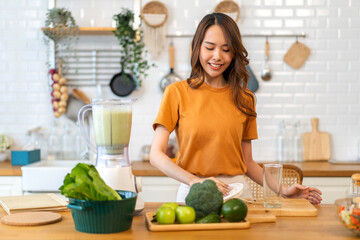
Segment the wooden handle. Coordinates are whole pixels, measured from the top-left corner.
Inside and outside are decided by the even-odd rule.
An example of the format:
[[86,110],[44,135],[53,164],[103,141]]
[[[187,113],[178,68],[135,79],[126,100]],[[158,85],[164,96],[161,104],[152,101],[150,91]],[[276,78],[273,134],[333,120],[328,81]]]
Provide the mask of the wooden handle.
[[318,125],[319,119],[317,118],[313,118],[311,119],[312,129],[313,132],[318,132],[319,130],[318,129]]
[[58,63],[59,65],[58,73],[60,76],[61,78],[62,74],[62,59],[60,58]]
[[76,88],[74,88],[72,92],[75,97],[80,100],[87,104],[90,104],[91,103],[89,97],[83,92]]
[[269,57],[269,44],[268,40],[266,40],[265,47],[265,53],[266,57]]
[[170,69],[174,69],[174,48],[173,44],[170,44],[169,51],[169,57],[170,65]]

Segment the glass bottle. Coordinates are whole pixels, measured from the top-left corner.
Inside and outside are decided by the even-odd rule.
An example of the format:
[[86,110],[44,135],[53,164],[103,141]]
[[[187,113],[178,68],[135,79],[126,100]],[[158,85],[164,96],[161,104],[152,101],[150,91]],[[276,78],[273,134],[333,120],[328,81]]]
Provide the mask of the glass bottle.
[[293,158],[294,162],[301,162],[302,160],[302,148],[301,139],[300,126],[300,122],[298,121],[294,124],[293,129],[292,147],[293,149]]
[[280,162],[284,162],[288,161],[288,153],[287,142],[288,138],[286,132],[285,126],[285,122],[283,121],[281,121],[279,125],[279,128],[278,133],[276,138],[277,148],[276,147],[277,153],[277,161]]

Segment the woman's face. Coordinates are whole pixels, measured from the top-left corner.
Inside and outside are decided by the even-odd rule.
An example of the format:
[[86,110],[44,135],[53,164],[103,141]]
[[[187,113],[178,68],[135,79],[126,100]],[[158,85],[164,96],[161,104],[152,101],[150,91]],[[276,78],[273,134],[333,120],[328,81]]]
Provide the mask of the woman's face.
[[209,27],[205,34],[204,39],[201,45],[199,59],[202,66],[205,72],[205,80],[209,82],[215,80],[223,80],[223,73],[227,68],[230,64],[233,58],[233,53],[229,51],[229,46],[227,42],[224,34],[220,26],[216,25],[211,25],[213,26]]

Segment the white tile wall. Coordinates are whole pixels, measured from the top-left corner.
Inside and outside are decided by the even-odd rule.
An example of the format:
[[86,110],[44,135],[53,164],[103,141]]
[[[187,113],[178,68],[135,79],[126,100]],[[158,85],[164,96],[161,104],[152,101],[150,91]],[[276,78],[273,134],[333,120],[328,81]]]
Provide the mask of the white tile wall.
[[[308,38],[298,39],[311,49],[311,54],[304,66],[297,70],[291,68],[282,61],[284,55],[295,39],[270,38],[270,67],[273,71],[273,78],[268,82],[263,82],[260,77],[263,61],[265,39],[251,38],[244,38],[244,43],[249,53],[252,68],[260,83],[260,90],[256,93],[257,101],[259,140],[254,141],[254,159],[259,160],[273,160],[275,156],[275,137],[280,120],[290,121],[301,120],[304,130],[310,130],[310,117],[320,117],[320,130],[329,132],[332,137],[333,158],[337,160],[355,160],[357,152],[356,142],[360,137],[360,69],[360,1],[340,0],[236,0],[241,9],[241,16],[238,23],[242,33],[306,33]],[[25,144],[24,136],[27,130],[40,125],[49,129],[53,121],[45,63],[46,55],[41,32],[39,28],[43,25],[48,4],[47,0],[26,1],[22,0],[0,1],[0,133],[9,134],[19,147]],[[151,70],[141,89],[136,90],[131,96],[139,99],[134,106],[134,119],[130,150],[131,160],[139,160],[141,146],[152,142],[153,131],[151,126],[156,114],[162,95],[158,86],[160,79],[169,71],[167,50],[156,62],[157,68]],[[133,8],[133,0],[58,0],[57,5],[71,10],[78,24],[83,26],[112,27],[112,15],[119,12],[122,7]],[[198,1],[161,0],[166,4],[169,13],[166,28],[168,34],[173,34],[178,31],[187,34],[192,34],[201,18],[207,13],[211,12],[219,0]],[[189,73],[189,48],[191,39],[180,38],[174,40],[176,51],[176,71],[185,79]],[[112,37],[81,37],[79,45],[97,48],[116,47],[118,42]],[[95,87],[82,88],[92,97],[96,97]],[[114,97],[106,85],[102,90],[105,97]],[[149,0],[142,0],[143,6]]]

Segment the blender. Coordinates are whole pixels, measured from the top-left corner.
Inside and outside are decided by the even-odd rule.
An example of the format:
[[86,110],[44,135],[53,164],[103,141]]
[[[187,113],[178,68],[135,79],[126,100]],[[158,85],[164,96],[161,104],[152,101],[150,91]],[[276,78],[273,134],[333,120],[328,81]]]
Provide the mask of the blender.
[[[132,173],[128,152],[128,147],[130,139],[132,116],[132,105],[137,99],[111,99],[107,100],[99,99],[91,99],[91,104],[85,105],[79,110],[78,117],[78,124],[81,134],[90,150],[96,153],[97,157],[95,166],[105,183],[116,190],[125,190],[132,191],[137,193],[141,192],[141,177],[135,177]],[[92,111],[93,124],[96,146],[93,144],[85,127],[85,115],[88,111]],[[144,203],[140,197],[137,198],[135,210],[138,211],[143,209]]]

